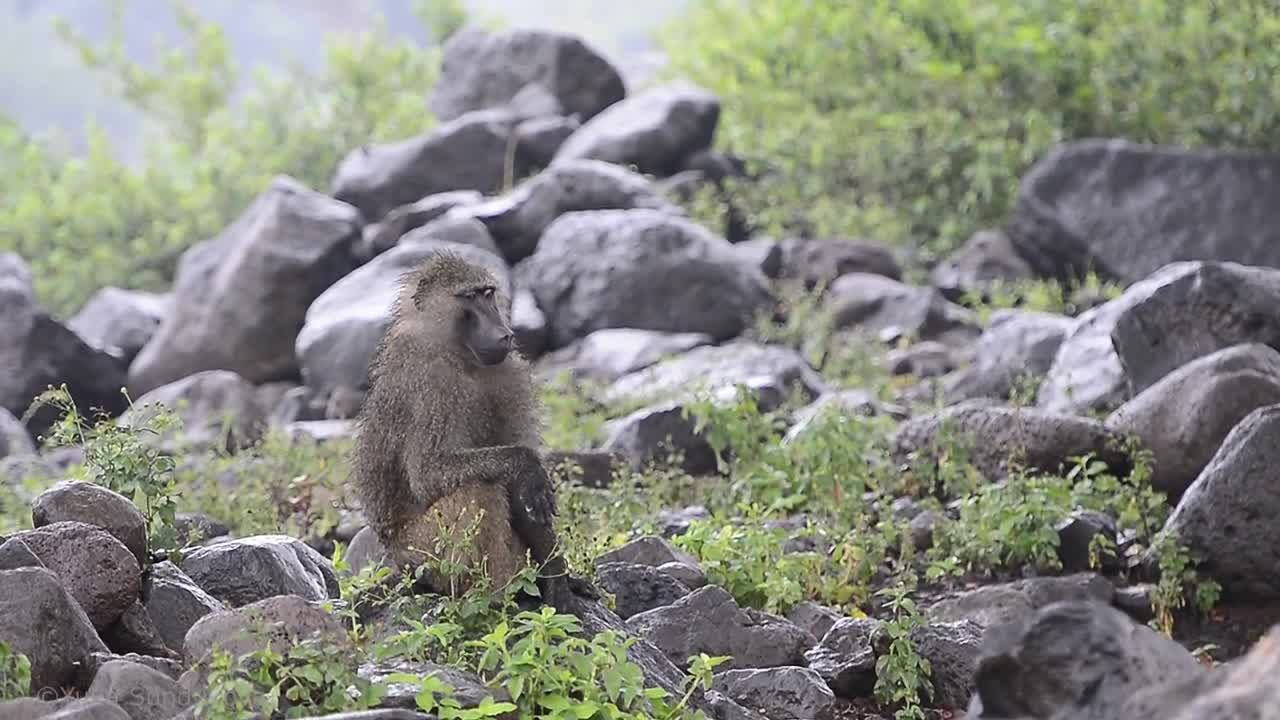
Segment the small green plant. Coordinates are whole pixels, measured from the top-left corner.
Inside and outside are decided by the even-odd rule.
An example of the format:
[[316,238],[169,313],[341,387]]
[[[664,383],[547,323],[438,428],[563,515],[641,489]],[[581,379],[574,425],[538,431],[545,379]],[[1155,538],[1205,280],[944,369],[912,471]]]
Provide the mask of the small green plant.
[[178,491],[174,476],[175,459],[147,440],[147,436],[157,438],[180,427],[178,417],[161,406],[150,409],[140,423],[129,425],[105,417],[93,424],[81,416],[66,387],[63,385],[46,391],[36,398],[28,414],[49,404],[62,412],[61,419],[51,428],[47,440],[54,445],[78,444],[84,448],[84,461],[78,470],[88,480],[119,493],[137,504],[147,522],[148,552],[177,552],[176,514]]
[[0,640],[0,700],[7,700],[27,696],[31,690],[31,663],[25,654],[16,651],[6,642]]
[[1196,563],[1189,549],[1176,541],[1170,535],[1160,534],[1153,545],[1158,559],[1159,577],[1152,594],[1152,605],[1154,616],[1151,622],[1152,626],[1169,637],[1173,635],[1175,612],[1187,606],[1188,602],[1201,613],[1208,613],[1215,606],[1221,595],[1221,584],[1210,578],[1202,577],[1196,569]]
[[242,720],[247,717],[299,717],[375,707],[385,693],[385,685],[368,681],[357,674],[349,653],[338,651],[327,642],[316,637],[302,640],[281,654],[268,644],[259,650],[235,658],[225,651],[215,651],[210,663],[207,690],[197,702],[197,716],[211,720]]
[[924,720],[923,702],[928,700],[932,693],[932,686],[930,682],[931,668],[929,661],[918,654],[911,637],[913,630],[924,624],[915,602],[910,596],[914,584],[900,578],[898,582],[881,589],[876,595],[885,598],[889,619],[881,626],[888,639],[887,649],[877,657],[875,695],[883,707],[895,707],[895,720]]

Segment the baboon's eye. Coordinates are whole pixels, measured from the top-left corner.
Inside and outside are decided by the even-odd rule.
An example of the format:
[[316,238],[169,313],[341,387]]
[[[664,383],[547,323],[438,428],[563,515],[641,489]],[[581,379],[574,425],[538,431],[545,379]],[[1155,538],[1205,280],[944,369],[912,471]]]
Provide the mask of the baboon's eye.
[[492,287],[486,287],[481,291],[482,295],[485,299],[489,299],[493,297],[495,289]]

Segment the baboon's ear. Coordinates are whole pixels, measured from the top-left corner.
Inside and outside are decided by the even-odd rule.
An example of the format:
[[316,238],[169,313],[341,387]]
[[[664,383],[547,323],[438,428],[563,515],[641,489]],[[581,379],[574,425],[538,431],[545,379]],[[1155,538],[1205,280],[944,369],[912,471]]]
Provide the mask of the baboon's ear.
[[432,293],[436,286],[433,278],[429,277],[418,277],[412,297],[415,307],[419,310],[424,310],[428,299]]

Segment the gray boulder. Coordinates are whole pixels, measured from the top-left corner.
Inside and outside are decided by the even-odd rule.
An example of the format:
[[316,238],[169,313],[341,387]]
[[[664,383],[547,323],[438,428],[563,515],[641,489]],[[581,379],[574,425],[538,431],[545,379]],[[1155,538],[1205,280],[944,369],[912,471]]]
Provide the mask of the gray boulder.
[[97,698],[116,703],[127,712],[130,720],[170,720],[194,702],[195,698],[170,677],[151,668],[125,660],[113,660],[101,666],[86,694],[86,698]]
[[816,643],[815,638],[805,630],[782,618],[748,608],[740,608],[729,592],[718,586],[708,585],[670,605],[640,613],[627,620],[627,629],[651,641],[677,666],[684,667],[689,657],[704,652],[710,655],[729,655],[733,658],[720,667],[727,669],[760,668],[802,665],[804,653]]
[[183,254],[176,275],[171,312],[166,315],[157,333],[130,366],[129,387],[136,396],[203,370],[222,369],[234,371],[253,384],[293,377],[299,369],[293,346],[308,307],[325,289],[355,268],[354,244],[359,237],[359,218],[355,208],[311,190],[289,178],[277,177],[240,217],[215,238],[197,244]]
[[1009,462],[1016,455],[1023,467],[1049,472],[1057,472],[1071,463],[1073,457],[1093,453],[1097,459],[1105,462],[1112,473],[1123,474],[1131,468],[1131,461],[1118,444],[1121,438],[1110,431],[1100,422],[1086,418],[1025,408],[1003,407],[964,403],[933,413],[916,417],[901,424],[891,437],[891,455],[896,466],[930,467],[943,452],[961,449],[970,463],[989,481],[1000,480],[1006,476]]
[[948,300],[959,301],[966,293],[974,293],[980,296],[994,285],[1034,278],[1035,274],[1030,265],[1021,257],[1008,236],[1000,230],[983,230],[974,234],[959,248],[936,265],[930,273],[930,281]]
[[226,609],[225,605],[199,587],[194,581],[171,562],[165,561],[151,566],[143,587],[143,600],[162,640],[167,647],[176,652],[182,652],[187,633],[193,625],[206,615]]
[[579,211],[563,215],[546,228],[535,253],[516,268],[522,286],[530,288],[549,320],[552,348],[559,348],[600,328],[623,327],[663,331],[705,333],[720,341],[735,337],[748,327],[755,313],[771,302],[764,274],[738,260],[727,241],[691,221],[652,209]]
[[148,437],[149,441],[170,452],[216,449],[234,451],[252,446],[262,438],[267,424],[267,410],[259,404],[256,386],[235,372],[230,370],[205,370],[166,384],[149,391],[134,401],[134,406],[119,419],[124,427],[135,427],[145,424],[161,407],[179,417],[181,427],[164,432],[158,437]]
[[32,567],[0,571],[0,639],[14,651],[26,655],[31,664],[31,691],[38,691],[42,688],[60,688],[73,684],[78,664],[93,652],[106,652],[107,648],[97,634],[91,621],[75,598],[64,587],[52,570]]
[[1217,452],[1187,490],[1153,543],[1157,549],[1167,537],[1181,544],[1202,561],[1202,571],[1221,584],[1224,595],[1273,601],[1280,597],[1280,576],[1276,572],[1276,560],[1280,547],[1280,525],[1273,521],[1280,513],[1280,500],[1275,492],[1274,471],[1280,461],[1280,446],[1274,441],[1280,431],[1280,405],[1269,405],[1254,410],[1238,423],[1223,440]]
[[1078,277],[1090,267],[1131,283],[1147,276],[1165,264],[1179,260],[1229,261],[1280,268],[1280,224],[1274,199],[1280,188],[1280,155],[1262,152],[1144,145],[1123,140],[1089,139],[1060,144],[1047,153],[1023,179],[1007,230],[1021,256],[1042,276],[1064,278]]
[[830,720],[835,717],[835,696],[815,671],[804,667],[777,667],[765,669],[738,669],[725,671],[715,676],[713,687],[745,707],[759,710],[768,720]]
[[795,389],[811,399],[821,395],[826,388],[826,384],[804,357],[791,348],[779,345],[764,345],[742,340],[718,345],[704,345],[619,378],[608,387],[601,398],[605,403],[637,405],[644,402],[668,400],[688,400],[699,390],[711,393],[730,392],[737,385],[781,388],[785,394]]
[[305,600],[320,601],[339,596],[337,579],[330,560],[300,540],[281,535],[262,535],[241,539],[231,540],[189,550],[183,557],[180,568],[209,594],[233,608],[243,606],[278,595],[294,595]]
[[141,570],[138,561],[130,550],[107,530],[78,521],[61,521],[20,533],[16,535],[58,578],[80,605],[98,630],[104,630],[116,622],[126,610],[139,599],[141,587]]
[[1198,358],[1169,373],[1116,410],[1106,419],[1106,425],[1117,433],[1136,435],[1153,455],[1152,485],[1176,503],[1217,451],[1223,439],[1248,414],[1259,407],[1280,403],[1280,352],[1266,345],[1251,343],[1233,346]]
[[380,221],[393,209],[433,194],[451,191],[473,190],[487,195],[502,189],[505,173],[507,148],[515,125],[515,117],[503,110],[486,110],[468,113],[417,136],[395,142],[363,146],[350,151],[338,165],[330,190],[332,197],[357,207],[366,221]]
[[1177,263],[1163,268],[1147,278],[1130,286],[1118,297],[1081,314],[1067,333],[1037,394],[1037,407],[1054,412],[1080,413],[1098,409],[1114,409],[1130,397],[1123,366],[1112,342],[1112,334],[1121,316],[1130,308],[1138,304],[1165,284],[1197,267],[1197,263]]
[[127,366],[156,333],[170,303],[170,296],[107,286],[96,292],[67,323],[67,327],[83,339],[89,346],[117,357]]
[[855,272],[842,275],[831,284],[828,302],[836,329],[855,328],[887,340],[905,337],[915,340],[937,340],[948,344],[967,343],[981,333],[976,317],[971,311],[947,301],[936,289],[909,285],[878,274]]
[[358,254],[362,262],[366,262],[395,246],[402,236],[410,231],[427,224],[447,214],[452,210],[482,202],[483,194],[473,190],[459,190],[432,194],[411,203],[394,208],[379,221],[364,226]]
[[991,628],[986,634],[975,674],[977,692],[967,714],[975,720],[1014,718],[1066,720],[1070,718],[1138,718],[1144,716],[1117,714],[1133,694],[1157,683],[1192,679],[1204,672],[1196,660],[1180,645],[1146,626],[1136,623],[1116,608],[1093,602],[1067,602],[1051,604],[1018,622]]
[[868,241],[847,239],[822,239],[788,238],[779,243],[781,258],[780,277],[801,281],[807,288],[812,289],[820,285],[827,286],[839,277],[851,273],[867,273],[879,275],[895,280],[901,280],[902,268],[894,254],[885,246]]
[[1111,339],[1128,383],[1130,395],[1139,393],[1182,365],[1212,352],[1240,343],[1256,342],[1280,349],[1280,322],[1274,311],[1280,304],[1280,270],[1229,263],[1176,263],[1160,273],[1166,279],[1120,313],[1111,334]]
[[882,622],[871,618],[856,618],[842,617],[835,622],[821,638],[818,644],[805,653],[806,664],[820,676],[837,696],[849,699],[864,698],[873,692],[876,681],[876,656],[872,641],[875,632]]
[[715,95],[683,81],[652,88],[614,104],[586,122],[560,146],[553,163],[579,159],[594,159],[637,168],[638,172],[667,177],[681,170],[689,156],[711,146],[720,115],[720,101]]
[[[20,257],[12,253],[0,253],[0,307],[5,309],[0,315],[0,408],[18,418],[23,418],[37,396],[49,388],[65,384],[80,413],[85,416],[95,416],[101,411],[115,417],[127,407],[127,401],[121,390],[125,381],[125,368],[118,359],[85,343],[77,334],[53,318],[37,304],[29,268]],[[33,437],[42,434],[61,417],[55,408],[46,406],[26,420],[26,429]],[[26,445],[14,444],[20,450]],[[5,433],[12,433],[11,425]]]
[[131,500],[105,487],[92,483],[75,480],[62,480],[36,497],[32,505],[33,527],[38,528],[66,521],[76,521],[106,530],[131,552],[141,568],[147,561],[147,530],[145,517]]
[[33,456],[37,450],[33,439],[19,419],[6,409],[0,407],[0,459],[21,456]]
[[207,614],[192,626],[185,639],[183,655],[188,665],[204,665],[215,649],[238,656],[268,647],[275,652],[283,653],[304,640],[316,639],[335,651],[349,651],[353,649],[341,618],[321,608],[317,602],[309,602],[295,595],[280,595],[263,599],[238,608]]
[[583,122],[625,97],[625,85],[617,70],[595,49],[575,35],[545,30],[517,30],[495,33],[468,26],[453,34],[444,45],[440,76],[428,105],[435,116],[446,122],[472,111],[509,105],[527,86],[534,85],[554,98],[562,114],[577,115]]
[[689,594],[690,589],[674,578],[650,566],[632,563],[598,563],[596,570],[596,581],[600,587],[614,596],[616,601],[614,611],[621,619],[625,620],[641,612],[670,605]]
[[626,168],[598,160],[583,159],[562,162],[520,183],[510,193],[455,211],[460,214],[480,220],[488,228],[505,259],[514,264],[534,253],[544,232],[559,217],[571,211],[649,209],[675,216],[685,215],[682,209],[663,198],[647,178]]
[[597,381],[612,382],[624,376],[647,368],[671,356],[677,356],[698,347],[714,344],[711,336],[701,333],[674,333],[628,328],[608,328],[595,331],[576,341],[541,358],[538,364],[538,372],[546,376],[569,370],[575,377]]
[[975,398],[1009,399],[1022,380],[1039,381],[1051,368],[1055,357],[1073,322],[1071,318],[1047,313],[1014,310],[996,312],[971,351],[972,363],[946,379],[943,392],[949,405]]

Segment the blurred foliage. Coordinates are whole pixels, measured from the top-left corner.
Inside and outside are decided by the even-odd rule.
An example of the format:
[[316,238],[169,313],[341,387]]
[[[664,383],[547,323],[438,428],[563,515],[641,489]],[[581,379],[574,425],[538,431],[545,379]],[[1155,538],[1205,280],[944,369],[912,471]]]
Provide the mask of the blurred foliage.
[[869,236],[945,251],[978,229],[1001,222],[1010,208],[1020,175],[1056,141],[1093,136],[1118,136],[1157,143],[1275,148],[1280,145],[1280,118],[1272,110],[1280,99],[1280,17],[1275,0],[1132,0],[856,0],[701,0],[663,31],[672,74],[682,75],[719,94],[725,104],[718,144],[747,158],[763,181],[738,190],[755,221],[769,230]]
[[439,51],[391,38],[382,27],[368,34],[329,42],[323,69],[312,73],[295,64],[281,74],[258,73],[247,88],[236,88],[237,71],[222,30],[175,0],[171,6],[187,40],[146,66],[128,57],[119,33],[96,46],[63,23],[58,33],[77,48],[86,64],[109,75],[122,96],[157,124],[140,166],[126,166],[114,154],[108,138],[94,125],[89,128],[89,149],[85,157],[61,158],[22,135],[12,123],[0,124],[0,250],[15,250],[31,263],[40,297],[59,316],[73,312],[96,289],[105,285],[158,289],[169,283],[180,251],[217,233],[243,211],[276,174],[287,174],[316,189],[326,190],[340,157],[360,144],[404,138],[428,130],[434,122],[424,108],[424,98],[438,74]]

